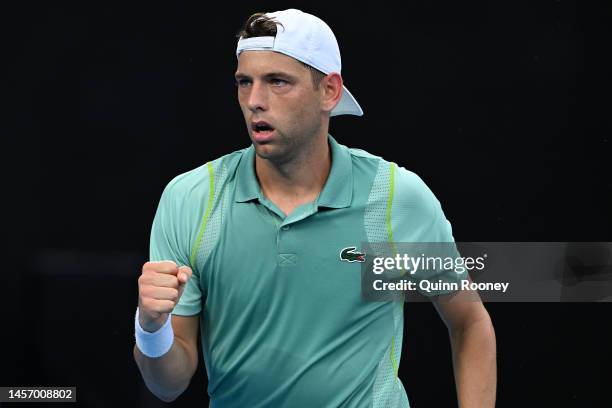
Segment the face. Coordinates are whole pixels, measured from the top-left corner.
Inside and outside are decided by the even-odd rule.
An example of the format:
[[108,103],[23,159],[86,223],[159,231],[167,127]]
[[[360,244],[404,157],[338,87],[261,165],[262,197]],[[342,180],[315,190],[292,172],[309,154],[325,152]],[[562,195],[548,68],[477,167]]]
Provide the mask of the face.
[[306,150],[314,142],[316,137],[323,130],[322,91],[314,89],[310,71],[301,62],[282,54],[271,51],[244,51],[239,55],[236,77],[238,92],[238,100],[245,119],[248,132],[258,155],[262,158],[280,162],[290,160]]

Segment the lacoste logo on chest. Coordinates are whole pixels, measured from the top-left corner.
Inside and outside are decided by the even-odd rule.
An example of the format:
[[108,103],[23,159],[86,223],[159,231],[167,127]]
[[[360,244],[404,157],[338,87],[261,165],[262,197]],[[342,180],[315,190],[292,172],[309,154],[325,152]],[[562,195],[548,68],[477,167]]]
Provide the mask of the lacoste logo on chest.
[[360,252],[356,251],[356,247],[354,246],[352,247],[347,247],[342,249],[339,254],[341,261],[352,262],[365,262],[365,255],[367,254]]

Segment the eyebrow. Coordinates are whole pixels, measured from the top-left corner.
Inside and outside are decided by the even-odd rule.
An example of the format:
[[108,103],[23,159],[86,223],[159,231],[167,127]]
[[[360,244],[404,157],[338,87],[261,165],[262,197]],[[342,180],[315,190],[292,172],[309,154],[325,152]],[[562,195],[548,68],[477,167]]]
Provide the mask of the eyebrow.
[[[281,78],[285,78],[290,80],[294,80],[297,78],[293,75],[289,74],[285,72],[270,72],[263,75],[264,80],[265,79],[269,79],[281,77]],[[252,77],[248,75],[238,72],[236,72],[235,77],[237,79],[252,79]]]

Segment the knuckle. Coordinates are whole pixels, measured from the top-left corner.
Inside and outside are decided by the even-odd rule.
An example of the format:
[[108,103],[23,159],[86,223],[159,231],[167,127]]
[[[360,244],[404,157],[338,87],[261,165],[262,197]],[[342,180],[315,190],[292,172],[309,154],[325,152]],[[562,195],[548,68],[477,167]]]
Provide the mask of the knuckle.
[[143,286],[140,291],[140,293],[141,297],[145,299],[152,298],[151,293],[151,286]]
[[177,269],[178,269],[176,263],[173,261],[161,261],[159,265],[160,269],[160,271],[162,271],[165,273],[176,273]]
[[143,284],[147,284],[150,283],[151,280],[155,273],[152,270],[148,269],[146,271],[145,269],[139,277],[139,283]]
[[151,275],[150,272],[146,271],[138,277],[138,281],[139,285],[145,285],[149,283]]
[[176,262],[169,260],[165,260],[163,261],[150,261],[146,262],[143,266],[143,274],[147,271],[159,273],[171,273],[177,269]]
[[158,263],[150,261],[148,262],[147,262],[143,265],[142,272],[144,274],[148,273],[153,272],[155,271],[157,267],[156,264]]
[[151,303],[151,310],[157,313],[163,313],[163,311],[160,305],[159,301],[155,300],[154,299]]
[[154,311],[158,313],[163,313],[165,310],[163,303],[163,302],[158,301],[154,301],[152,305]]
[[158,310],[156,310],[160,313],[168,313],[172,311],[174,304],[173,302],[169,301],[161,301],[157,303]]
[[141,301],[142,306],[143,310],[151,310],[151,300],[148,298],[142,298]]
[[154,282],[155,282],[155,286],[166,288],[171,288],[175,287],[175,283],[176,277],[163,274],[158,274]]
[[173,288],[172,290],[171,288],[171,300],[173,301],[177,301],[179,297],[179,292],[178,290]]

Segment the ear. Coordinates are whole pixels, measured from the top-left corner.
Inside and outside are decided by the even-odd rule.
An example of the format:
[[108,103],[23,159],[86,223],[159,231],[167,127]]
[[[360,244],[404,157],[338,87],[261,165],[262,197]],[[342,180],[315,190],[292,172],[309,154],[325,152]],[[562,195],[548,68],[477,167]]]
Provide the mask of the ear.
[[339,102],[341,98],[342,94],[343,86],[343,82],[342,78],[340,74],[334,72],[329,74],[322,79],[320,84],[320,88],[322,100],[321,107],[323,111],[330,112]]

